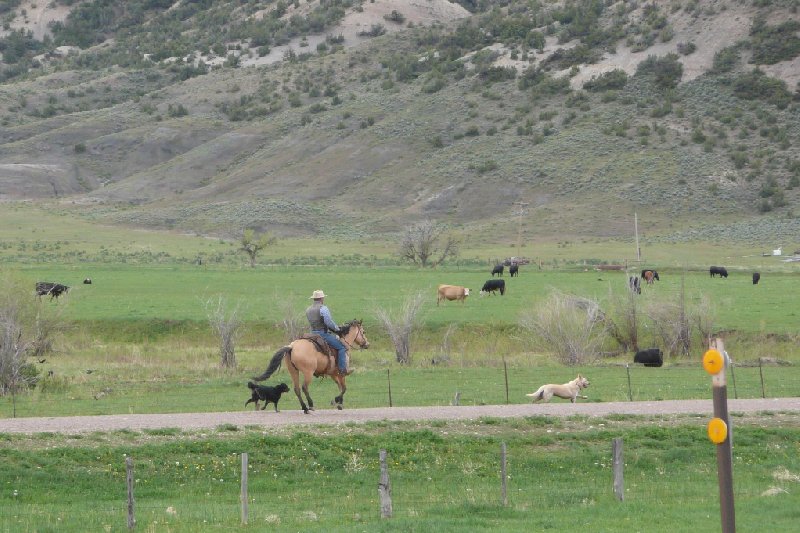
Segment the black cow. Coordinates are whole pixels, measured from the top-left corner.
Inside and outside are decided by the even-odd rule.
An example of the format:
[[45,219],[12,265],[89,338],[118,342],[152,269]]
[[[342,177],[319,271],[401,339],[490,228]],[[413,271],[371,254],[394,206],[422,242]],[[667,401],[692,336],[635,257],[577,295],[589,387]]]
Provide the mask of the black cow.
[[488,293],[493,293],[499,289],[501,295],[504,295],[505,291],[505,281],[501,279],[492,279],[485,282],[480,292],[481,295]]
[[728,273],[725,267],[710,266],[710,277],[715,277],[715,275],[718,275],[722,277],[727,278],[728,277]]
[[502,264],[497,264],[492,270],[491,274],[494,278],[495,273],[502,277],[504,270],[504,265]]
[[92,284],[92,282],[91,278],[86,278],[83,280],[83,284]]
[[759,283],[760,277],[761,277],[759,272],[754,272],[752,275],[752,282],[754,285]]
[[629,277],[629,289],[633,292],[637,294],[641,294],[640,278],[637,276],[633,276]]
[[658,347],[649,349],[637,351],[634,357],[634,363],[640,363],[647,367],[661,367],[663,364],[663,356],[661,351]]
[[69,290],[68,286],[62,284],[50,282],[36,282],[36,294],[41,297],[42,296],[49,295],[51,299],[58,298],[61,294],[65,293]]
[[511,277],[518,276],[518,272],[519,266],[517,263],[512,263],[509,268],[509,272]]

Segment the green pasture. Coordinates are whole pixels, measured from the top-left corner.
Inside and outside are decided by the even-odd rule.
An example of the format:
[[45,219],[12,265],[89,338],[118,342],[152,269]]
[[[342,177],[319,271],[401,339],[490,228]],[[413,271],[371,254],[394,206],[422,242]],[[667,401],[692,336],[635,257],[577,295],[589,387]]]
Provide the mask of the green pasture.
[[[171,429],[72,435],[0,436],[0,530],[10,532],[71,531],[122,531],[126,529],[126,456],[133,460],[136,530],[181,532],[249,530],[330,531],[506,531],[583,530],[597,532],[642,531],[715,532],[721,530],[715,447],[705,437],[705,417],[638,418],[619,416],[601,418],[533,416],[514,420],[484,419],[476,422],[380,423],[264,432],[261,428],[227,425],[200,434]],[[734,486],[737,526],[742,531],[794,531],[800,516],[798,477],[800,473],[800,433],[795,415],[775,413],[751,418],[735,417]],[[381,520],[378,490],[380,449],[387,449],[394,517]],[[618,502],[612,491],[612,439],[623,439],[625,499]],[[248,525],[241,525],[239,497],[242,452],[248,452]],[[501,502],[500,444],[507,444],[508,506]]]
[[[328,296],[326,301],[338,322],[360,317],[373,326],[376,308],[398,309],[409,296],[421,291],[427,297],[421,314],[427,327],[438,328],[448,324],[467,325],[517,324],[521,312],[532,310],[554,290],[598,300],[602,303],[612,294],[626,290],[627,277],[623,272],[571,271],[551,271],[522,267],[519,277],[504,276],[507,290],[505,296],[495,295],[479,296],[479,289],[491,277],[488,270],[474,267],[431,269],[346,267],[268,267],[233,269],[185,266],[75,265],[60,266],[43,265],[19,267],[16,271],[32,285],[38,280],[56,281],[72,287],[68,296],[51,305],[63,307],[63,318],[74,321],[206,320],[206,301],[222,296],[231,307],[238,306],[245,320],[274,322],[284,317],[282,305],[288,302],[299,312],[304,310],[314,289],[323,288]],[[716,329],[750,332],[796,333],[800,308],[796,303],[800,290],[800,273],[764,273],[760,285],[753,286],[748,272],[732,271],[728,279],[712,278],[706,272],[659,269],[661,280],[642,289],[640,303],[674,299],[684,290],[689,305],[707,295],[714,308]],[[443,283],[467,286],[472,293],[465,303],[449,302],[436,305],[436,287]],[[92,285],[82,285],[84,277],[92,278]]]

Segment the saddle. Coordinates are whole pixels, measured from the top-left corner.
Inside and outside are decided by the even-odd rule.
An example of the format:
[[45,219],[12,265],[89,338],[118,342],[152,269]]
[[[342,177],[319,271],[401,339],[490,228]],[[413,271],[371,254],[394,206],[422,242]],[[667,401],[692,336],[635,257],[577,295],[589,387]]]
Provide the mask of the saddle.
[[309,340],[314,346],[317,351],[328,357],[328,364],[327,373],[332,373],[336,368],[336,357],[338,354],[337,350],[330,346],[322,336],[312,333],[302,334],[300,339]]

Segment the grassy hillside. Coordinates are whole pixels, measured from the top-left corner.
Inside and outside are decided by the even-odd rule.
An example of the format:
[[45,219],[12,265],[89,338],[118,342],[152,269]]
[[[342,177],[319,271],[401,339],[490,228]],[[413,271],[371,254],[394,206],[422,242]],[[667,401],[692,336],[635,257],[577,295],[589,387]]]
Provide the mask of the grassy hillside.
[[278,2],[126,2],[123,7],[95,0],[86,3],[53,2],[62,17],[41,40],[14,29],[24,27],[23,2],[5,14],[9,25],[0,41],[5,83],[0,90],[0,199],[56,200],[75,214],[110,223],[228,235],[247,227],[271,229],[283,235],[347,239],[394,234],[411,221],[428,217],[448,224],[461,233],[507,243],[557,238],[630,236],[633,212],[640,213],[640,230],[670,242],[717,240],[795,246],[800,224],[795,214],[800,182],[800,111],[795,92],[799,52],[797,1],[635,3],[594,1],[473,3],[432,2],[424,19],[415,4],[398,0],[286,3]]

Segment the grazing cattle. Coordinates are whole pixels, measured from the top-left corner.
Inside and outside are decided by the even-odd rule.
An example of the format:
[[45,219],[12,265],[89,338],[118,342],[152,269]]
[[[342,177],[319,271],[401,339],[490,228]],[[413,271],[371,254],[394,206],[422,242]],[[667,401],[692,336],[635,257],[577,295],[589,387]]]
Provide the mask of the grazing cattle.
[[92,282],[91,278],[86,278],[83,280],[83,284],[92,284]]
[[62,294],[67,292],[69,288],[68,286],[62,284],[50,282],[37,282],[35,287],[36,289],[36,294],[41,297],[42,296],[49,295],[51,299],[57,298]]
[[655,280],[659,280],[660,279],[657,271],[653,270],[643,270],[641,274],[641,278],[644,279],[647,284],[653,284]]
[[516,263],[512,263],[509,268],[509,273],[511,277],[518,276],[519,265]]
[[632,276],[630,277],[629,278],[629,289],[636,294],[641,294],[640,279],[638,276]]
[[504,295],[505,291],[505,281],[501,279],[493,279],[491,280],[487,280],[480,291],[480,296],[489,293],[494,294],[495,291],[499,290],[501,295]]
[[710,269],[710,277],[715,277],[715,275],[719,275],[720,276],[726,278],[728,277],[728,273],[725,267],[711,266]]
[[445,300],[451,301],[456,300],[460,301],[464,303],[466,298],[469,294],[470,289],[465,287],[452,285],[439,285],[437,292],[437,306],[439,305],[440,301]]
[[491,274],[494,278],[495,273],[502,277],[504,270],[504,264],[500,264],[495,266],[492,270]]
[[758,272],[754,272],[752,275],[752,282],[754,285],[759,283],[760,278],[760,273]]
[[661,351],[658,347],[649,349],[637,351],[634,357],[634,363],[640,363],[647,367],[661,367],[663,364],[663,356]]

